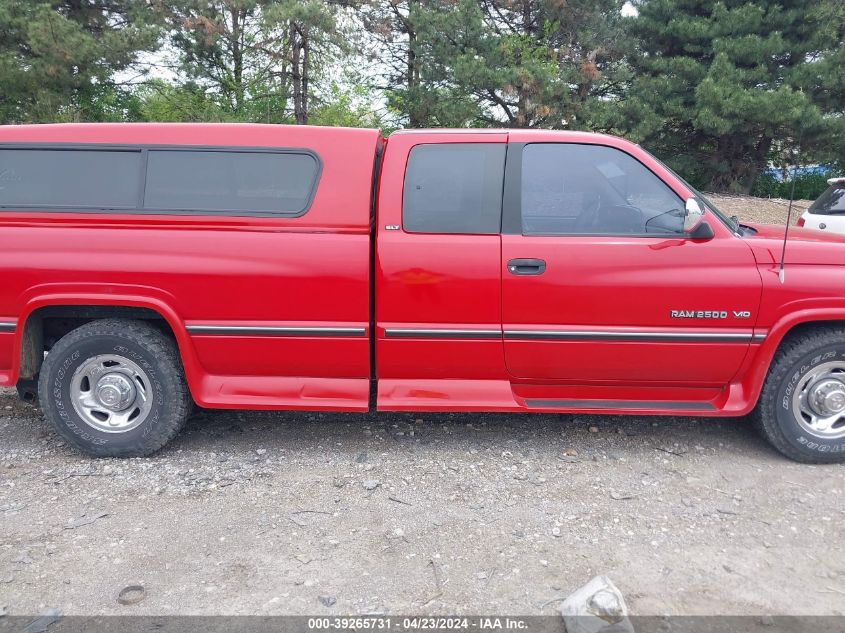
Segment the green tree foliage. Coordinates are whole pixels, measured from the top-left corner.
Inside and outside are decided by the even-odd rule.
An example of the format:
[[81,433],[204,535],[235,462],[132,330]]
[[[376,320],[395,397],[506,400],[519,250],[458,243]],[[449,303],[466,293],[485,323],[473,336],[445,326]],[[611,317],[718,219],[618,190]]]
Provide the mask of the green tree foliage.
[[138,102],[138,121],[182,122],[235,122],[239,120],[227,107],[222,106],[220,100],[210,93],[203,87],[192,81],[176,84],[159,79],[153,79],[138,86],[133,93]]
[[150,111],[191,120],[288,122],[288,95],[284,65],[286,32],[282,25],[269,25],[264,12],[270,4],[270,0],[173,0],[164,4],[165,17],[171,33],[169,44],[178,57],[178,75],[181,80],[172,85],[153,84],[145,89],[145,97],[150,103]]
[[310,108],[317,99],[316,87],[323,71],[338,59],[342,53],[347,52],[345,34],[337,17],[339,5],[319,0],[276,0],[266,9],[266,23],[275,28],[284,28],[287,32],[286,51],[286,63],[283,67],[282,76],[289,85],[294,119],[297,124],[309,123]]
[[380,118],[372,109],[368,101],[368,94],[361,86],[348,90],[334,84],[325,93],[310,114],[310,122],[315,125],[332,126],[378,128],[383,128],[384,124]]
[[603,126],[602,102],[616,96],[626,73],[622,64],[624,36],[620,28],[622,0],[458,0],[454,10],[437,13],[425,32],[431,45],[431,68],[434,82],[453,82],[460,92],[471,95],[481,109],[480,122],[518,127],[574,128],[599,128]]
[[165,5],[165,15],[171,31],[170,42],[179,56],[179,70],[188,80],[187,93],[179,96],[189,96],[204,86],[210,93],[208,99],[216,102],[217,108],[235,118],[242,114],[248,97],[265,88],[270,78],[270,62],[261,49],[266,44],[260,8],[265,3],[252,0],[227,0],[207,2],[200,0],[176,0]]
[[639,15],[629,18],[627,26],[639,44],[630,58],[634,79],[624,99],[619,102],[618,128],[644,143],[698,185],[709,190],[747,192],[769,160],[779,161],[792,153],[800,141],[802,159],[818,159],[820,145],[835,145],[843,130],[842,30],[845,7],[840,0],[754,0],[641,0],[636,3]]
[[[0,122],[95,121],[238,121],[359,126],[533,127],[617,132],[642,143],[703,189],[741,192],[774,190],[780,186],[757,177],[766,166],[823,163],[842,174],[845,164],[845,0],[630,0],[637,13],[623,18],[624,0],[0,0]],[[144,76],[144,63],[170,72]]]
[[188,93],[179,96],[196,98],[198,90],[206,89],[205,101],[217,105],[208,111],[225,120],[308,123],[310,108],[318,102],[324,72],[344,51],[344,32],[337,17],[341,7],[319,0],[172,0],[166,4],[165,14],[172,33],[171,44],[179,54],[181,73],[188,78]]
[[0,5],[0,122],[42,122],[64,120],[120,120],[137,115],[136,104],[130,95],[115,82],[115,74],[128,68],[136,61],[140,52],[156,49],[160,31],[147,0],[69,0],[57,1],[21,0],[1,0]]
[[[248,101],[241,112],[235,113],[226,105],[221,103],[215,94],[193,82],[176,84],[158,79],[141,84],[133,94],[134,120],[143,121],[180,122],[275,122],[281,112],[281,123],[293,123],[291,116],[284,114],[285,102],[281,96],[278,105],[269,99]],[[309,116],[311,124],[330,126],[361,127],[382,127],[381,122],[372,111],[367,102],[367,97],[362,88],[346,89],[333,84],[315,106]]]
[[414,128],[438,125],[440,118],[430,111],[436,90],[423,89],[421,82],[422,64],[420,53],[422,44],[418,30],[426,22],[429,11],[425,0],[362,0],[357,7],[356,17],[368,37],[363,38],[363,46],[366,50],[366,59],[373,69],[368,84],[370,89],[384,95],[388,109],[400,123]]
[[378,45],[371,56],[381,62],[380,87],[386,92],[389,107],[412,127],[426,125],[445,126],[493,125],[517,127],[594,127],[604,123],[602,100],[611,98],[623,84],[624,68],[621,63],[624,38],[620,29],[622,0],[368,0],[361,9],[366,29],[375,35]]

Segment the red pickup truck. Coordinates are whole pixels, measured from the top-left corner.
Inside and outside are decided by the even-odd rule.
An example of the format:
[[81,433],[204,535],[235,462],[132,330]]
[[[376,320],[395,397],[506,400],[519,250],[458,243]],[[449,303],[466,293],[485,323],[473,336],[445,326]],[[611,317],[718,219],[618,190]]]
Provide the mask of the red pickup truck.
[[25,398],[39,398],[44,415],[70,444],[94,456],[146,455],[160,448],[179,431],[194,404],[210,408],[331,410],[553,412],[751,417],[780,452],[804,462],[831,462],[845,459],[845,239],[803,229],[792,229],[786,250],[784,280],[779,279],[784,227],[743,225],[725,216],[681,178],[637,145],[607,135],[533,130],[406,130],[384,139],[377,130],[226,124],[73,124],[0,127],[0,385],[15,386]]

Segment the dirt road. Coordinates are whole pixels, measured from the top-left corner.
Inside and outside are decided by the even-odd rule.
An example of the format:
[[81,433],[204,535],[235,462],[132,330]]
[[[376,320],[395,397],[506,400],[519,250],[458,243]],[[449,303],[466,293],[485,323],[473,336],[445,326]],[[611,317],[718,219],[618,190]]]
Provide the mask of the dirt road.
[[[339,415],[239,412],[200,412],[172,445],[150,459],[94,460],[73,453],[47,427],[36,410],[5,391],[0,394],[0,603],[12,614],[30,614],[57,607],[67,614],[495,613],[551,614],[563,597],[598,573],[608,574],[623,591],[634,614],[832,614],[845,612],[845,466],[801,466],[776,455],[743,420],[489,415]],[[144,585],[147,596],[134,607],[117,603],[118,591],[131,583]]]

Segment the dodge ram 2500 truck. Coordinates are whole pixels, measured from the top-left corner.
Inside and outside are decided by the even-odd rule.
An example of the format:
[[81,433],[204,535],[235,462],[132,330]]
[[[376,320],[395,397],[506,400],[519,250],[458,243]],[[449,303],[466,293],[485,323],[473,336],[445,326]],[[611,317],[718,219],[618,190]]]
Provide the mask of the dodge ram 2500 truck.
[[750,417],[777,450],[801,462],[831,462],[845,459],[845,238],[805,229],[791,230],[785,252],[785,275],[779,279],[785,227],[743,225],[722,215],[709,201],[646,151],[622,139],[590,133],[529,130],[407,130],[383,139],[378,130],[226,124],[72,124],[0,127],[0,385],[15,386],[24,397],[39,398],[43,413],[68,443],[94,456],[146,455],[160,448],[179,431],[194,404],[210,408],[326,410],[556,412]]

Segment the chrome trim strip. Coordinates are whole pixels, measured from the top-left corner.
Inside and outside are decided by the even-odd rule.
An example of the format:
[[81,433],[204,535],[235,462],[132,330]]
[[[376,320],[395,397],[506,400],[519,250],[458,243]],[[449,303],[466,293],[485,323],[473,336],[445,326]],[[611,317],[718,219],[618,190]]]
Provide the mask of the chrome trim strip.
[[586,341],[632,341],[659,342],[663,341],[682,342],[698,342],[717,343],[721,342],[738,343],[750,343],[753,336],[751,332],[746,333],[680,332],[650,332],[634,331],[626,332],[602,330],[584,331],[532,330],[504,330],[504,337],[509,340],[563,340]]
[[501,330],[485,329],[468,329],[434,328],[419,329],[411,328],[385,328],[385,338],[431,338],[462,339],[501,339],[502,335]]
[[214,336],[246,336],[295,337],[299,336],[308,337],[362,337],[366,335],[366,328],[360,327],[299,327],[277,326],[235,326],[213,325],[189,325],[185,327],[191,335]]
[[609,409],[643,409],[666,410],[709,411],[716,409],[711,403],[703,402],[668,401],[607,400],[598,401],[594,400],[561,400],[527,399],[526,403],[528,407],[545,408]]
[[0,321],[0,333],[10,333],[15,332],[16,328],[16,322]]
[[757,343],[762,342],[767,338],[767,334],[763,333],[758,333],[753,335],[753,342]]

